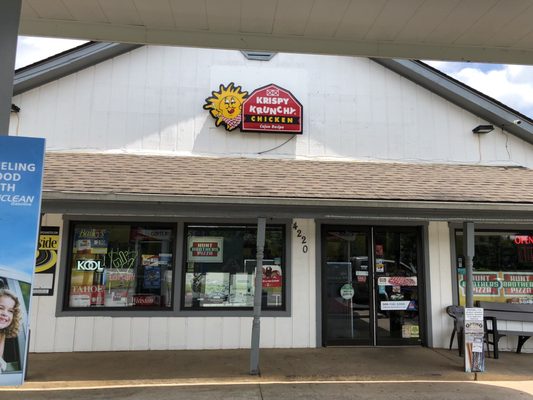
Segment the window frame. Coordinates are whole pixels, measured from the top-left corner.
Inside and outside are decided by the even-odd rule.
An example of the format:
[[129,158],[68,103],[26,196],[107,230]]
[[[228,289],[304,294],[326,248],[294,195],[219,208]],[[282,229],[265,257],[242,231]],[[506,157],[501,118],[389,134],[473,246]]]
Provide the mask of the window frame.
[[[177,233],[176,224],[171,222],[155,221],[150,221],[135,219],[127,220],[123,219],[119,220],[89,219],[73,219],[65,221],[62,239],[62,246],[61,269],[63,270],[60,274],[62,281],[57,287],[62,289],[58,294],[58,306],[61,310],[61,314],[80,316],[84,315],[93,316],[133,316],[129,314],[144,316],[148,313],[159,315],[167,315],[173,312],[175,307],[176,265],[177,253],[176,255]],[[172,286],[171,291],[172,295],[171,306],[167,307],[152,308],[148,307],[144,308],[140,307],[70,307],[69,302],[70,294],[71,270],[69,267],[73,256],[73,236],[75,225],[100,225],[124,225],[139,226],[149,228],[155,228],[170,229],[172,233],[172,237],[171,246],[173,259],[171,264],[173,273]]]
[[[457,248],[457,242],[456,240],[458,232],[463,232],[463,226],[460,224],[450,224],[450,239],[451,261],[452,296],[453,296],[453,303],[459,305],[461,301],[457,265],[459,257],[463,250]],[[475,224],[474,229],[474,242],[476,233],[480,232],[485,233],[490,233],[499,234],[497,233],[509,234],[514,233],[520,235],[520,234],[533,233],[533,226],[529,224],[519,224],[515,225],[509,224],[496,225],[492,224]],[[483,301],[491,301],[489,296]]]
[[[257,219],[245,218],[198,217],[193,219],[189,218],[171,218],[138,216],[124,217],[113,215],[62,214],[63,221],[60,238],[60,245],[56,288],[55,317],[119,317],[130,318],[165,317],[253,317],[253,309],[239,309],[219,310],[215,309],[195,310],[180,310],[182,292],[180,280],[184,270],[183,259],[184,228],[185,224],[227,224],[231,225],[244,224],[257,225]],[[138,223],[159,223],[172,225],[174,229],[174,255],[173,266],[174,270],[172,307],[165,310],[157,309],[137,310],[132,308],[108,309],[103,307],[82,309],[64,309],[67,280],[67,269],[71,230],[71,222],[100,223],[133,222]],[[293,220],[289,218],[274,218],[267,221],[268,225],[280,225],[284,226],[285,241],[284,245],[285,257],[285,310],[262,310],[262,317],[292,317],[292,233],[291,228]]]
[[[212,311],[217,314],[226,311],[240,311],[249,312],[253,311],[253,306],[249,307],[212,307],[194,308],[185,306],[185,296],[186,270],[188,250],[187,229],[191,226],[197,226],[200,228],[228,228],[242,226],[246,228],[255,227],[256,237],[257,240],[257,222],[253,223],[246,222],[240,223],[219,223],[199,222],[197,223],[189,222],[183,224],[183,231],[182,269],[180,279],[180,296],[177,300],[179,303],[179,310],[182,312],[196,312]],[[287,308],[286,298],[287,300],[287,272],[288,268],[287,255],[288,251],[287,240],[287,230],[285,224],[275,223],[266,224],[266,228],[271,227],[276,227],[281,228],[282,236],[282,277],[282,307],[262,307],[260,312],[286,312]]]

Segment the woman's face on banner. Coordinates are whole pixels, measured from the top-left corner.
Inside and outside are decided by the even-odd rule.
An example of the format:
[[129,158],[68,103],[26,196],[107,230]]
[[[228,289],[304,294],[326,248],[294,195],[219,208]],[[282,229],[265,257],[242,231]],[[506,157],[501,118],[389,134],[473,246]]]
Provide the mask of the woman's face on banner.
[[6,328],[11,324],[13,317],[15,302],[11,297],[7,296],[0,296],[0,329]]

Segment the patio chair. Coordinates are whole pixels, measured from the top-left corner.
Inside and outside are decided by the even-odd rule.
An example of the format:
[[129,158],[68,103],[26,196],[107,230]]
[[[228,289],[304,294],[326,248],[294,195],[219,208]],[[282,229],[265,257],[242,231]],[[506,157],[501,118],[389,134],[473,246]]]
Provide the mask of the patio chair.
[[463,330],[464,324],[464,307],[460,306],[452,305],[446,308],[447,314],[453,319],[454,325],[449,344],[449,349],[453,348],[452,347],[454,338],[457,333],[457,339],[459,351],[459,355],[462,356],[463,350],[463,344],[464,334]]

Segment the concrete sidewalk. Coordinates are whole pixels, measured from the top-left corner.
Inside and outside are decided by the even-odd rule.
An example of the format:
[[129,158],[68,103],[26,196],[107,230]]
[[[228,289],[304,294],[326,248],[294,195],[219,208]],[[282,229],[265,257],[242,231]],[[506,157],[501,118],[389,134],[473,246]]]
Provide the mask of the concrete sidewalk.
[[[56,386],[100,386],[121,384],[125,382],[142,385],[153,382],[192,383],[231,383],[277,381],[349,380],[358,381],[446,380],[469,381],[476,379],[475,374],[463,373],[463,359],[454,351],[416,347],[370,348],[336,348],[310,349],[261,349],[261,376],[249,376],[249,350],[241,350],[99,352],[31,354],[25,387],[50,388]],[[486,358],[486,372],[477,374],[477,380],[489,381],[498,380],[533,380],[533,354],[519,354],[504,352],[498,360]]]
[[[209,398],[215,390],[219,398],[253,398],[263,399],[296,398],[314,393],[311,397],[322,398],[318,394],[323,390],[339,394],[331,398],[344,398],[347,389],[376,398],[393,390],[411,399],[413,395],[425,393],[435,399],[444,399],[456,390],[472,391],[473,398],[501,391],[502,396],[533,396],[533,354],[501,353],[500,360],[486,359],[487,372],[480,374],[463,373],[463,359],[457,355],[457,351],[439,350],[417,347],[392,348],[330,348],[308,349],[261,349],[261,376],[248,375],[249,350],[102,352],[31,354],[26,384],[19,388],[0,388],[0,399],[68,399],[95,398],[162,399],[201,398],[201,392]],[[286,394],[292,391],[292,397],[282,396],[284,386]],[[480,381],[497,387],[480,385]],[[87,397],[89,393],[97,397]]]

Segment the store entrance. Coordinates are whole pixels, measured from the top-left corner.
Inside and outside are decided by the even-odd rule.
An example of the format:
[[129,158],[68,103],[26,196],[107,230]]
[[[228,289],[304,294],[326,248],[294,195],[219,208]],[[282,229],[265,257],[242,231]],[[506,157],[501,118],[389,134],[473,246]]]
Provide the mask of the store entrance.
[[323,341],[325,346],[346,345],[384,346],[389,345],[412,345],[421,344],[422,333],[420,326],[421,273],[420,238],[419,229],[410,227],[354,227],[324,226],[322,235],[323,301]]

